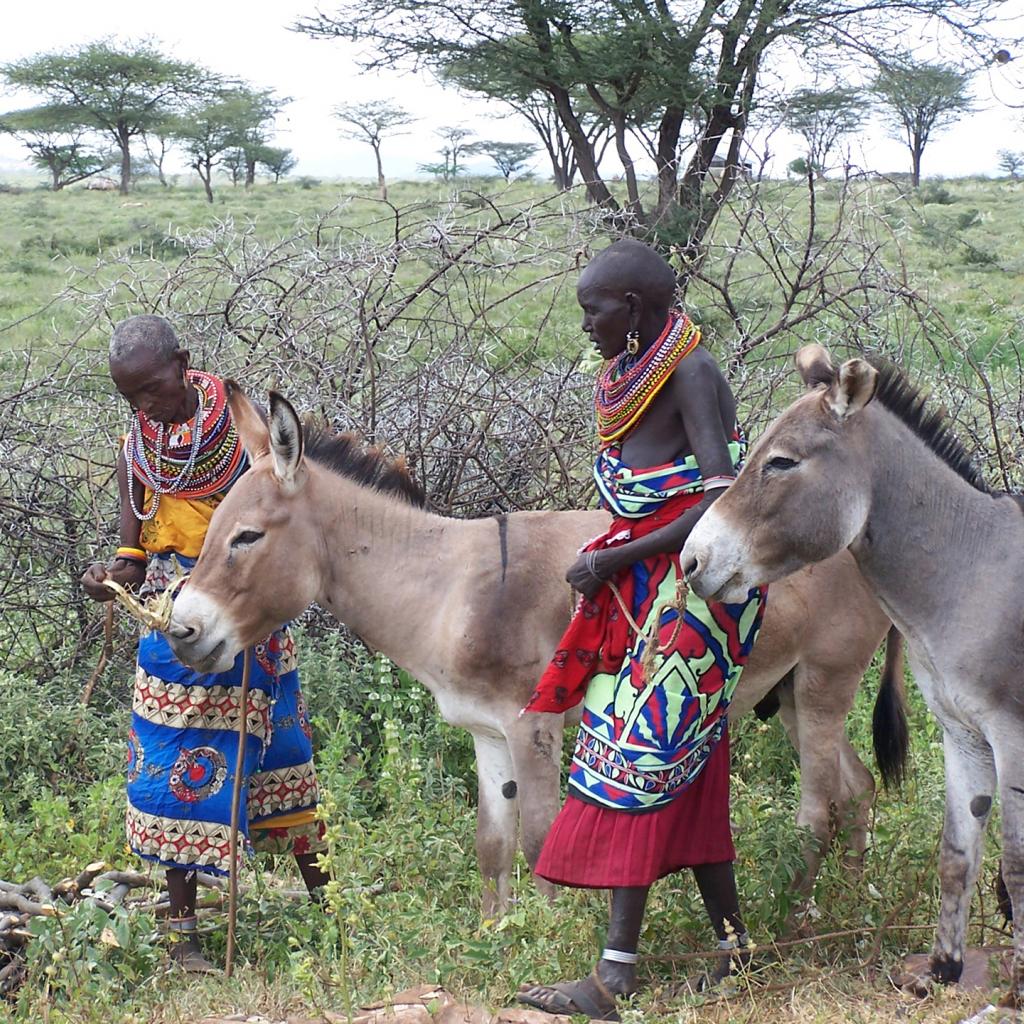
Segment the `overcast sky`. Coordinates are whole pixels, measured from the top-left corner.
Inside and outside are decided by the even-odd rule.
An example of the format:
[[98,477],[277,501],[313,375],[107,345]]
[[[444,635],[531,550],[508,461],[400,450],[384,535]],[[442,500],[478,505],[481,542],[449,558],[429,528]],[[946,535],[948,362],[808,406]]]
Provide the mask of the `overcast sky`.
[[[198,62],[222,74],[243,78],[294,99],[279,119],[278,144],[290,147],[300,161],[296,173],[333,178],[368,178],[375,174],[370,147],[341,139],[331,109],[340,102],[390,98],[421,118],[410,134],[384,145],[385,170],[391,178],[414,177],[417,164],[435,160],[438,140],[431,132],[441,125],[458,124],[473,128],[480,137],[510,141],[532,141],[529,127],[505,116],[501,105],[443,90],[425,76],[360,73],[354,59],[356,48],[342,41],[313,41],[286,28],[296,17],[313,12],[317,0],[276,0],[271,5],[235,0],[174,0],[170,3],[50,0],[46,3],[10,3],[4,13],[0,44],[0,63],[109,36],[124,38],[151,37],[173,56]],[[979,110],[931,143],[924,157],[924,174],[958,175],[996,173],[999,148],[1024,149],[1024,111],[1005,108],[992,98],[992,87],[1003,101],[1024,105],[1024,95],[1019,88],[1023,57],[990,75],[978,76]],[[853,157],[861,166],[884,171],[907,169],[907,153],[877,125],[870,125],[855,144]],[[773,155],[771,169],[778,173],[800,152],[795,139],[778,132],[768,140],[754,138],[758,153],[767,145]],[[12,139],[0,137],[0,172],[24,168],[22,149]],[[35,97],[13,94],[0,98],[0,110],[30,105]],[[537,160],[537,173],[548,175],[547,165]],[[330,0],[322,0],[323,9],[331,10]],[[482,171],[487,160],[476,162]]]

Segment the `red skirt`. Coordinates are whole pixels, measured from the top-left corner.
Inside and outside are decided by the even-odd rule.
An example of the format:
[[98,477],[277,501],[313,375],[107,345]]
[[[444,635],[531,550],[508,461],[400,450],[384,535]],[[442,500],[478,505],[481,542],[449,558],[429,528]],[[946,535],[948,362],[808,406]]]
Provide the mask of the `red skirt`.
[[727,729],[695,781],[663,809],[642,813],[617,811],[570,796],[550,828],[534,873],[556,884],[589,888],[643,887],[670,873],[692,866],[733,861],[735,857],[729,817],[729,746]]

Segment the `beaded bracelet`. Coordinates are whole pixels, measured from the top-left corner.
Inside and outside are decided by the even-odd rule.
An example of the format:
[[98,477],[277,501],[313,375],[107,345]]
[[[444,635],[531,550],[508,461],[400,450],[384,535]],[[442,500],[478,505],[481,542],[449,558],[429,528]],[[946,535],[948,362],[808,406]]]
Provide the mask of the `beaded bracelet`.
[[116,548],[115,560],[123,560],[132,561],[145,564],[148,559],[146,552],[140,548],[125,546]]

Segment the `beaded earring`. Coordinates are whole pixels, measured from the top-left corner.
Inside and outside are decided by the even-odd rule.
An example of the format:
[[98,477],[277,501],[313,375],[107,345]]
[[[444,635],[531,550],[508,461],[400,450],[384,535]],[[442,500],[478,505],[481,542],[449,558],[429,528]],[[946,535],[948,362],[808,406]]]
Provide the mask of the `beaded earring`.
[[639,349],[639,333],[637,329],[632,329],[626,333],[626,352],[630,355],[636,355]]

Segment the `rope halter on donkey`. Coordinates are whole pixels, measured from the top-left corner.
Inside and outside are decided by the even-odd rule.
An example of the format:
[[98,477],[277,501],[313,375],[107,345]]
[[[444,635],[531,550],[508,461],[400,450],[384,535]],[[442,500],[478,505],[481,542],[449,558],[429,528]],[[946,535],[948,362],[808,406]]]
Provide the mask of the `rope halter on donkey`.
[[[674,597],[656,603],[648,617],[649,626],[645,629],[634,619],[618,587],[610,579],[607,582],[629,625],[638,638],[644,641],[644,651],[641,662],[645,680],[650,681],[655,675],[659,657],[674,647],[683,624],[688,593],[688,587],[681,573],[676,580]],[[662,614],[669,609],[677,612],[677,617],[670,637],[664,644],[658,643]]]

